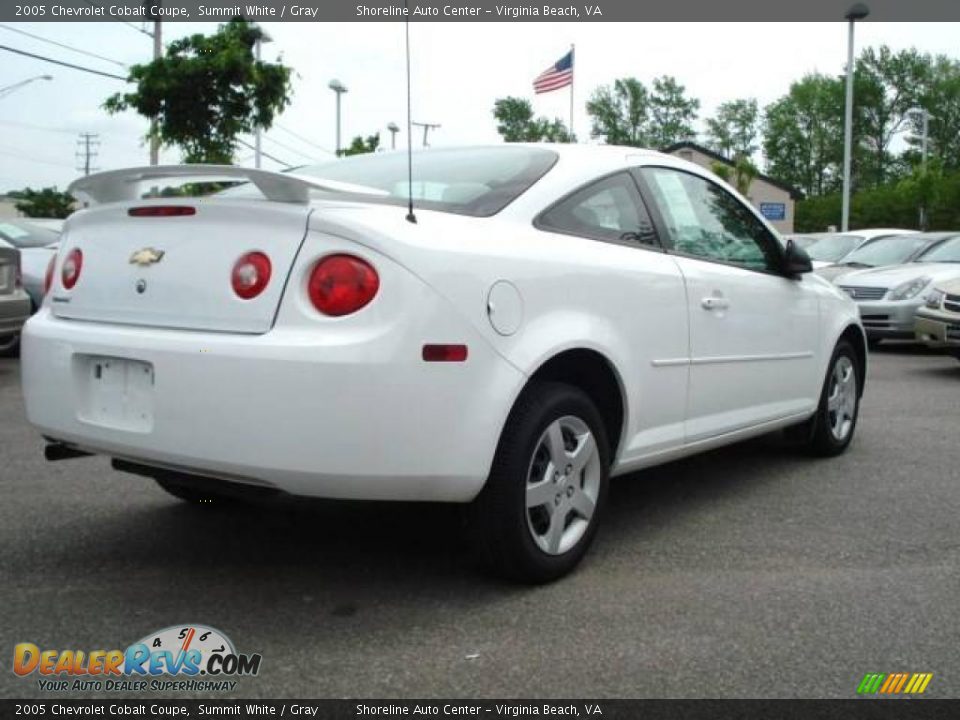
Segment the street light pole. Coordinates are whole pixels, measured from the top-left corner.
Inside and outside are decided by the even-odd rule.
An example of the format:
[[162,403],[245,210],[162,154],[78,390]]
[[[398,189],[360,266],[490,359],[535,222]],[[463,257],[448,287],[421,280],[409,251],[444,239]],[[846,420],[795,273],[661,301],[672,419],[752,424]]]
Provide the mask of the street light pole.
[[334,79],[329,82],[328,87],[335,92],[336,96],[336,153],[339,157],[341,150],[341,94],[348,92],[348,88],[338,80]]
[[[921,116],[922,120],[921,151],[921,171],[925,176],[927,168],[928,150],[929,126],[930,112],[924,108],[916,107],[907,110],[908,114]],[[927,230],[927,217],[925,204],[922,202],[919,210],[919,225],[921,230]]]
[[[254,131],[254,164],[256,169],[260,169],[262,161],[262,129],[258,124]],[[257,29],[259,33],[256,39],[254,48],[255,52],[255,60],[258,65],[261,61],[261,51],[262,43],[269,42],[273,39],[255,23],[250,23]]]
[[854,61],[854,30],[855,22],[864,18],[870,13],[867,6],[861,3],[856,3],[849,8],[845,16],[848,21],[848,50],[846,74],[846,89],[844,135],[843,178],[841,232],[849,231],[850,196],[851,186],[852,131],[853,113],[853,97],[855,66]]
[[29,84],[38,80],[44,80],[49,81],[53,79],[53,76],[47,74],[43,75],[35,76],[7,86],[0,88],[0,98],[4,97]]
[[397,124],[391,121],[387,126],[388,131],[391,133],[391,150],[396,150],[396,135],[399,131],[399,128]]

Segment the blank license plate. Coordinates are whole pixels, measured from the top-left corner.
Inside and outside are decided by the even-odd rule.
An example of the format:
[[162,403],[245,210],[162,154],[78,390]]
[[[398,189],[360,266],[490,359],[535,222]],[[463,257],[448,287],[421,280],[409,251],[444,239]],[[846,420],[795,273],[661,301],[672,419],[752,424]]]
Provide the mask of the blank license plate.
[[149,432],[153,425],[154,389],[154,370],[152,364],[123,358],[92,356],[80,356],[78,371],[83,379],[84,391],[81,395],[80,419],[90,423],[137,432]]

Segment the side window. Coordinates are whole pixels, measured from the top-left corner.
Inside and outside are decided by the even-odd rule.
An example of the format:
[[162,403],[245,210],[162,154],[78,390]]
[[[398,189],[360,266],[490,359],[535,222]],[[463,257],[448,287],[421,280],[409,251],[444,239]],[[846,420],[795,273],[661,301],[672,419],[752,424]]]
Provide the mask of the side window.
[[570,234],[612,241],[634,243],[655,247],[659,246],[652,222],[642,203],[635,183],[628,173],[624,172],[605,178],[574,193],[547,210],[538,218],[537,225],[544,229]]
[[780,259],[777,241],[760,221],[736,198],[718,185],[696,175],[670,169],[653,167],[643,169],[642,174],[659,207],[676,252],[739,266],[752,270],[776,272],[779,268]]

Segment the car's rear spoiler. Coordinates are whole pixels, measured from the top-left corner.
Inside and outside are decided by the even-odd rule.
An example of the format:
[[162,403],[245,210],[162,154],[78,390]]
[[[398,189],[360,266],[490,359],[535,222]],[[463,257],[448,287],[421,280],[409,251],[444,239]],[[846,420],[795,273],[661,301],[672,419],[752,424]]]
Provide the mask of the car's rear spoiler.
[[371,195],[388,195],[385,191],[336,181],[236,166],[195,164],[148,166],[101,172],[83,177],[70,184],[67,191],[80,200],[93,203],[107,203],[140,199],[147,186],[157,186],[162,179],[165,185],[180,185],[192,182],[214,182],[218,181],[235,182],[239,180],[250,181],[269,201],[304,204],[308,202],[311,189]]

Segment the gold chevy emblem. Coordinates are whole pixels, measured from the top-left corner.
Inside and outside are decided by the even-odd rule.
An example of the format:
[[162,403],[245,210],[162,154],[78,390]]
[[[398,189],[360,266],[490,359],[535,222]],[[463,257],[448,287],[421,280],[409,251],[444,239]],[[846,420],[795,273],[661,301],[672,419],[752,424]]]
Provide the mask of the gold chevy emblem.
[[151,247],[147,247],[136,251],[130,256],[129,263],[141,266],[148,266],[160,262],[166,253],[162,250],[157,250]]

